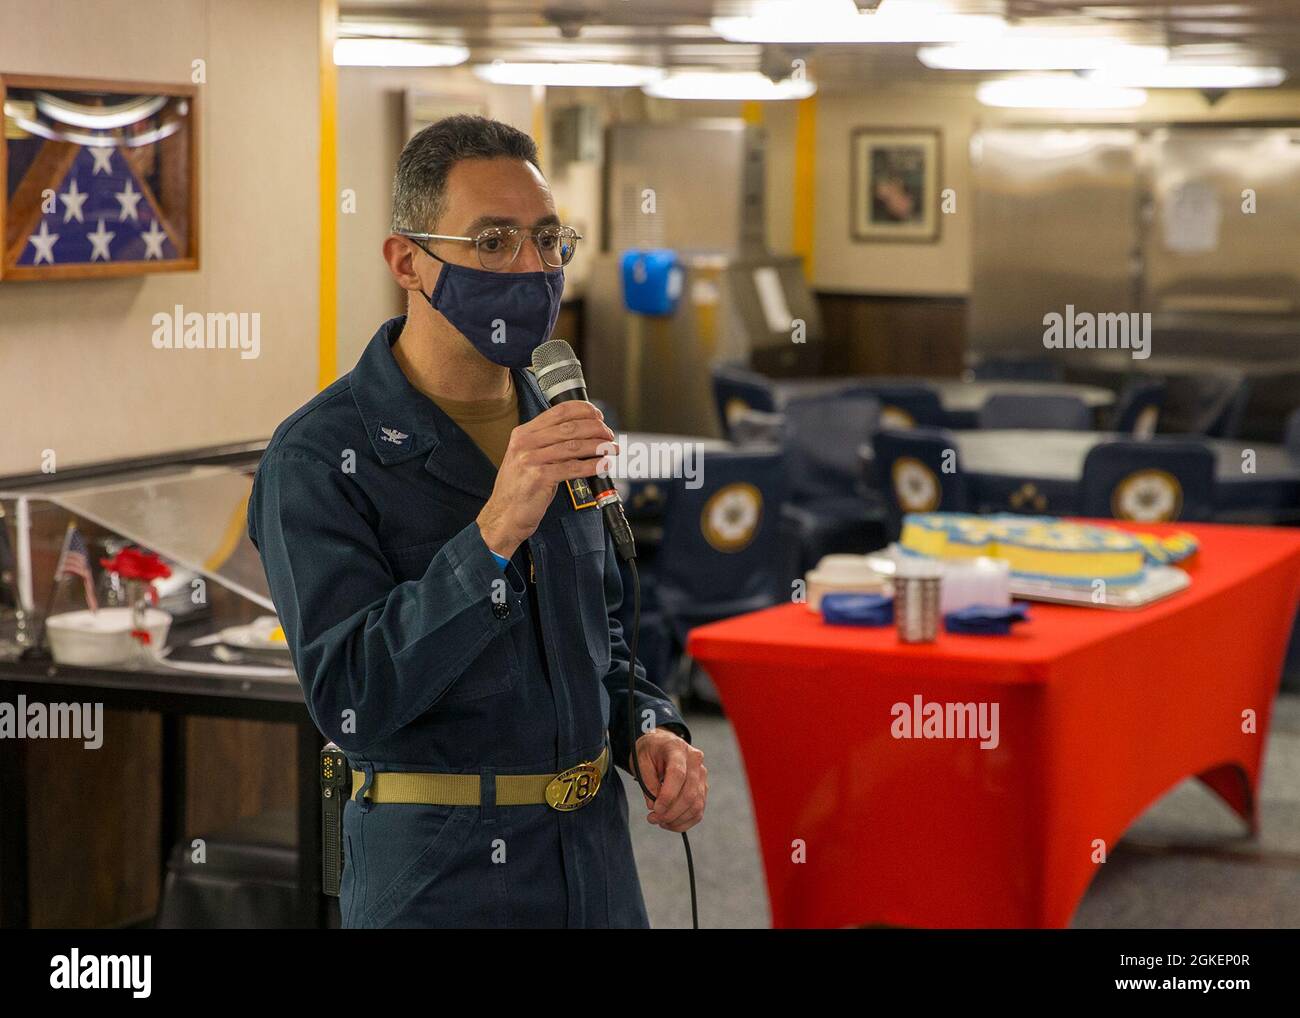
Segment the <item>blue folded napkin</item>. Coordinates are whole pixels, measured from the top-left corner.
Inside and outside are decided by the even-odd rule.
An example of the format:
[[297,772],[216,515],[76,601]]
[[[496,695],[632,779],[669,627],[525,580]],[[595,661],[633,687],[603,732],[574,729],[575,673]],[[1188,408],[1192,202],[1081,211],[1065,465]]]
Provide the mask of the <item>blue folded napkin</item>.
[[947,632],[972,635],[1005,635],[1010,633],[1013,623],[1028,621],[1028,605],[1023,603],[1014,603],[1008,607],[997,607],[985,605],[974,605],[946,614],[944,618]]
[[834,625],[883,626],[892,625],[894,617],[892,597],[885,595],[874,595],[843,593],[835,593],[822,596],[821,611],[825,622]]

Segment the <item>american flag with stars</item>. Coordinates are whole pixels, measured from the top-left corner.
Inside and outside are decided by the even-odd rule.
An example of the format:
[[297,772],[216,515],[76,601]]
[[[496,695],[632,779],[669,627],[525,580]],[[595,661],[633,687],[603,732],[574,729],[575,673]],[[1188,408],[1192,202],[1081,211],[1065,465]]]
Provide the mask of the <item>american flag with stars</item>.
[[27,238],[27,248],[18,256],[17,265],[166,260],[177,258],[176,248],[149,193],[141,185],[123,154],[114,148],[92,148],[84,146],[77,151],[62,181],[55,185],[49,207]]
[[77,528],[73,525],[67,532],[54,577],[56,584],[68,574],[76,575],[82,578],[85,598],[92,611],[98,611],[98,606],[87,546],[84,539]]

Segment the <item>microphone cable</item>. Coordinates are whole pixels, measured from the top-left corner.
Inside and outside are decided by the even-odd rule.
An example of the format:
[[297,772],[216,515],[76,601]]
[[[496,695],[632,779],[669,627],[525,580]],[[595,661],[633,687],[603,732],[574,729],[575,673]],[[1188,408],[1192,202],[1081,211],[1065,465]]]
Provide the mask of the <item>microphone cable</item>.
[[[645,797],[653,802],[656,798],[647,787],[641,771],[637,749],[637,728],[635,710],[635,671],[640,624],[641,602],[641,587],[635,557],[624,558],[631,573],[633,592],[633,616],[631,636],[629,642],[629,667],[627,709],[627,718],[634,777]],[[683,831],[681,835],[686,855],[691,902],[692,929],[699,930],[697,894],[693,857],[687,832]]]

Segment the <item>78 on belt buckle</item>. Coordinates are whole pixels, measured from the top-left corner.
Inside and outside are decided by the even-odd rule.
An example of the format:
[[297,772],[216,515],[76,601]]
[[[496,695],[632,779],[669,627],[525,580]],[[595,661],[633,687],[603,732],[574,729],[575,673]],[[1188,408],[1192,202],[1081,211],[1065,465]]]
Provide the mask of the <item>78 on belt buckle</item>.
[[601,774],[595,763],[582,763],[560,773],[547,784],[545,795],[548,805],[559,811],[573,811],[586,805],[596,795],[601,783]]

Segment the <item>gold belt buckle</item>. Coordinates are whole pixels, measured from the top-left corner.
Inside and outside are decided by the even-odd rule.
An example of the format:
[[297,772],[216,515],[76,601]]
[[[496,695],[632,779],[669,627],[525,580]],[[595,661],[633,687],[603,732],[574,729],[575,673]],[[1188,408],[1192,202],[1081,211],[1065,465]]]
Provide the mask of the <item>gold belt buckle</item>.
[[584,806],[594,798],[601,784],[601,773],[595,763],[584,762],[560,773],[548,783],[545,793],[546,801],[553,809],[566,812],[576,810]]

